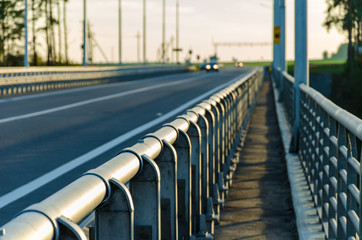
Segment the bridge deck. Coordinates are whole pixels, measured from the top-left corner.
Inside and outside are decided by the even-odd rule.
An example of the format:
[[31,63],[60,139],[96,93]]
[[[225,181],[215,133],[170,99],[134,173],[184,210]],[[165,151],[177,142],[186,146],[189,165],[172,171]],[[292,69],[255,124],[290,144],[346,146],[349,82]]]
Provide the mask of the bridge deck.
[[270,81],[265,81],[258,96],[256,104],[242,152],[240,162],[233,178],[233,184],[225,203],[225,206],[221,213],[220,223],[215,228],[215,239],[297,239],[297,231],[295,225],[295,221],[285,163],[283,156],[283,149],[275,111],[272,89]]

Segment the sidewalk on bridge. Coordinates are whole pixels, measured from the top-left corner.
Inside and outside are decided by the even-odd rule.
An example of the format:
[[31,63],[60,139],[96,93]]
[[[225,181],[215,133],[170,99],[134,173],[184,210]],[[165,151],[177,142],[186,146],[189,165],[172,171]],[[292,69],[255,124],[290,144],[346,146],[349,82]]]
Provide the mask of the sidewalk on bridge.
[[240,154],[241,158],[233,177],[233,184],[226,199],[225,205],[221,213],[220,221],[219,225],[215,226],[215,239],[283,239],[287,240],[298,239],[298,235],[292,201],[285,161],[284,158],[284,151],[277,119],[273,97],[271,82],[267,79],[263,84],[256,102],[243,149]]

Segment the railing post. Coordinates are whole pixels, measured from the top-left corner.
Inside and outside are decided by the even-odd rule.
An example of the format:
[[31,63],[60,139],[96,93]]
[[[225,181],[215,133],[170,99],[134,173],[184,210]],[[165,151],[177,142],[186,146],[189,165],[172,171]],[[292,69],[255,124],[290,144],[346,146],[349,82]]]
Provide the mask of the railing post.
[[155,160],[159,167],[161,175],[161,235],[161,239],[167,239],[174,240],[178,238],[178,218],[177,214],[178,210],[177,203],[177,155],[175,150],[173,146],[166,141],[162,139],[163,145],[163,149],[159,156]]
[[215,176],[215,118],[213,113],[211,110],[211,105],[205,102],[198,105],[205,109],[205,117],[208,123],[208,141],[209,149],[208,147],[209,152],[208,157],[209,155],[208,167],[207,165],[208,171],[208,191],[209,193],[206,200],[205,213],[207,224],[207,228],[209,233],[214,234],[214,221],[216,220],[213,203],[212,197],[214,196],[213,190],[214,192]]
[[160,172],[157,164],[151,159],[146,156],[142,156],[143,164],[143,168],[136,177],[132,179],[130,186],[130,190],[133,197],[134,204],[135,208],[135,239],[141,239],[148,240],[146,239],[161,240],[161,199]]
[[349,213],[353,212],[353,215],[356,215],[360,217],[362,216],[356,214],[359,214],[357,205],[358,206],[359,205],[350,190],[350,187],[354,186],[354,188],[357,188],[359,181],[359,174],[354,170],[352,165],[350,164],[350,160],[353,158],[358,159],[357,154],[357,150],[356,137],[351,137],[348,133],[347,146],[348,146],[347,157],[346,161],[348,162],[346,172],[347,170],[347,183],[346,183],[348,191],[347,192],[347,202],[346,211],[348,216],[347,221],[347,237],[349,238],[354,236],[359,233],[359,225],[355,230],[353,222],[350,216],[349,217]]
[[173,144],[177,153],[177,183],[178,205],[178,239],[188,239],[192,235],[191,202],[191,142],[189,137],[183,130],[178,130],[178,137],[175,143]]
[[347,205],[347,201],[346,196],[347,192],[347,188],[345,180],[342,174],[344,173],[347,175],[346,171],[347,169],[347,160],[343,154],[341,150],[341,146],[347,146],[346,131],[345,127],[338,123],[338,132],[337,163],[337,218],[337,239],[348,239],[347,232],[347,223],[346,219],[348,218],[346,211],[345,204]]
[[133,203],[132,198],[128,189],[124,184],[115,179],[109,180],[111,194],[107,202],[102,206],[96,209],[96,238],[102,240],[125,239],[134,239],[134,207]]
[[223,179],[225,184],[224,193],[224,197],[225,199],[229,191],[226,191],[230,188],[231,182],[231,178],[229,174],[227,159],[228,159],[230,153],[231,143],[231,103],[230,96],[228,93],[224,92],[224,98],[222,99],[224,104],[225,114],[224,123],[223,128],[224,126],[224,134],[225,132],[224,139],[225,139],[224,144],[225,144],[224,149],[223,159],[221,169],[222,172],[223,170]]
[[[209,125],[207,120],[204,115],[194,113],[198,115],[198,119],[197,124],[199,126],[201,133],[201,213],[206,213],[207,199],[209,196],[209,186],[208,188],[209,180],[209,141],[208,137]],[[202,109],[203,112],[205,110],[204,109],[200,107],[195,107]]]
[[225,136],[225,119],[226,111],[223,103],[222,97],[224,96],[220,95],[216,96],[218,97],[212,97],[217,103],[219,114],[217,130],[218,132],[218,142],[217,146],[218,152],[217,151],[218,156],[217,160],[215,164],[216,166],[217,174],[215,177],[217,182],[218,188],[219,198],[220,196],[219,202],[218,200],[219,208],[223,207],[227,189],[228,189],[225,185],[223,171],[223,165],[225,161],[225,141],[226,143]]
[[64,240],[85,240],[87,239],[82,229],[75,223],[63,216],[62,216],[58,218],[57,221],[59,228],[59,236]]
[[190,120],[190,125],[187,133],[190,138],[191,144],[192,145],[191,152],[191,181],[192,187],[191,185],[192,193],[192,234],[195,236],[199,229],[201,210],[201,182],[202,182],[201,177],[201,131],[198,125]]
[[220,169],[221,154],[220,133],[220,112],[218,106],[219,102],[217,100],[221,101],[219,100],[221,99],[210,99],[211,100],[207,101],[211,106],[211,110],[213,114],[214,118],[214,127],[213,125],[214,134],[213,132],[214,138],[214,149],[213,153],[214,167],[214,172],[213,176],[214,180],[214,183],[212,187],[212,194],[214,209],[215,217],[215,221],[218,223],[220,215],[220,207],[222,202],[221,201],[219,189],[218,184],[218,180]]
[[329,148],[327,148],[329,140],[330,127],[328,119],[328,115],[324,110],[320,110],[322,111],[321,116],[322,127],[321,132],[323,141],[323,145],[321,149],[323,158],[322,159],[322,168],[323,173],[322,188],[322,223],[328,225],[329,218],[327,206],[328,206],[329,199],[328,195],[329,181],[329,172],[327,166],[329,166],[329,152],[326,150]]
[[337,164],[337,150],[338,152],[337,136],[336,121],[331,117],[327,120],[330,122],[329,141],[328,147],[329,155],[329,179],[328,200],[329,198],[328,218],[329,216],[328,223],[328,239],[335,239],[337,235],[337,224],[338,218],[336,217],[337,207],[337,201],[336,197],[337,189],[337,177],[338,173]]

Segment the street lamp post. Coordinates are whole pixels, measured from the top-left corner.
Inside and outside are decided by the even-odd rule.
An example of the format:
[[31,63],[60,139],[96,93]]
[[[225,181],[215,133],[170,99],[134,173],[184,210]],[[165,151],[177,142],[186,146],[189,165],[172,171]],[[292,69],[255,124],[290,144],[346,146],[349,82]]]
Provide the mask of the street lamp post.
[[83,61],[82,65],[85,66],[86,66],[86,0],[83,0]]
[[179,0],[177,0],[176,3],[176,62],[178,65],[179,61],[179,49],[180,51],[179,42]]
[[146,0],[143,0],[143,63],[146,64]]
[[27,24],[28,20],[28,0],[25,0],[24,18],[24,36],[25,40],[24,47],[24,67],[28,67],[28,28]]
[[166,29],[165,31],[166,23],[166,9],[165,9],[166,7],[165,0],[163,0],[163,6],[162,23],[162,63],[165,63],[165,37],[166,39],[165,35],[166,33],[165,34]]
[[122,65],[122,17],[121,4],[122,4],[121,0],[118,0],[118,14],[119,20],[118,18],[119,22],[119,65]]

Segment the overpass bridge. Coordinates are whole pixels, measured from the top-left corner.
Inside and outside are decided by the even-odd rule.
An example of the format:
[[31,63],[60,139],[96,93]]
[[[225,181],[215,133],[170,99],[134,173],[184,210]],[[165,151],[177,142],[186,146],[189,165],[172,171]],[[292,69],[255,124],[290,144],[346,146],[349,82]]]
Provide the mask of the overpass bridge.
[[[360,173],[362,121],[335,105],[316,91],[304,84],[295,85],[295,78],[277,69],[244,67],[240,69],[224,69],[219,73],[186,73],[122,82],[29,95],[3,97],[0,103],[3,109],[0,121],[2,128],[1,172],[2,194],[0,198],[1,230],[0,239],[233,239],[324,239],[358,239],[360,229]],[[293,125],[299,117],[298,135],[293,139]],[[296,102],[296,88],[300,91],[300,101]],[[294,111],[299,105],[299,115]],[[138,116],[134,109],[141,109]]]
[[[0,156],[0,239],[232,239],[359,239],[361,228],[361,164],[362,120],[345,111],[308,86],[306,0],[298,0],[296,4],[296,45],[295,78],[285,73],[285,1],[274,1],[274,60],[271,68],[257,68],[226,69],[217,73],[179,73],[189,70],[184,66],[176,66],[121,68],[5,69],[0,78],[1,109],[0,116],[1,133]],[[131,78],[142,78],[138,81],[123,81]],[[48,91],[41,94],[27,94],[39,91]]]

